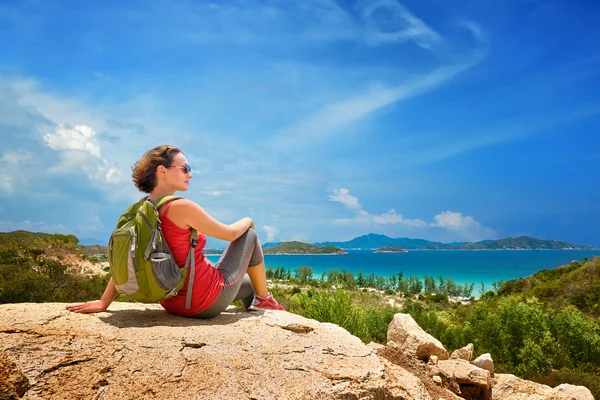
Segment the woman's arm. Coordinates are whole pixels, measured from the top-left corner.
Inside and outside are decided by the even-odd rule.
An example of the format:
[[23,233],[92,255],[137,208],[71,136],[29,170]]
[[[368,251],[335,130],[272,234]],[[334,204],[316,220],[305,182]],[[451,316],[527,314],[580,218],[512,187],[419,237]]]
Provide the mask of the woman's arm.
[[99,301],[92,302],[67,306],[66,309],[73,312],[80,313],[92,313],[101,312],[105,311],[115,298],[117,294],[117,290],[112,278],[109,281],[102,297]]
[[209,215],[204,209],[194,202],[186,199],[182,199],[173,202],[168,212],[169,219],[179,226],[187,229],[192,228],[207,235],[223,240],[232,241],[243,235],[249,228],[254,228],[254,224],[251,218],[247,217],[229,225],[221,223]]

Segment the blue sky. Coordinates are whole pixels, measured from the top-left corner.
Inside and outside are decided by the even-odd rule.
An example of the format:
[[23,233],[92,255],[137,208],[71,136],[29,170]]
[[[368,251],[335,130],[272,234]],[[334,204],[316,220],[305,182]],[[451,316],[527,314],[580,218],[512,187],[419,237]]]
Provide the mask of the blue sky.
[[181,147],[195,171],[187,195],[218,219],[228,224],[247,215],[254,219],[262,241],[300,240],[304,241],[347,240],[366,233],[444,241],[470,241],[524,235],[600,246],[600,188],[598,184],[600,157],[600,3],[593,1],[534,0],[288,1],[159,1],[95,2],[1,1],[0,8],[0,155],[5,170],[0,176],[0,231],[25,230],[64,233],[106,241],[121,211],[142,195],[131,184],[131,165],[151,146],[167,143]]

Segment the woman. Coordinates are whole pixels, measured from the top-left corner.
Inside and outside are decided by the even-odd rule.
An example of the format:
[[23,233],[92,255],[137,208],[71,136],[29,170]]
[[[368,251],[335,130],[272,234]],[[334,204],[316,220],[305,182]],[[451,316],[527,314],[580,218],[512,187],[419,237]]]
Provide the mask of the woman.
[[[178,199],[161,206],[158,210],[164,237],[178,266],[183,267],[190,247],[190,237],[192,228],[198,232],[198,244],[195,250],[196,268],[191,308],[185,308],[187,282],[177,295],[161,302],[166,311],[176,314],[200,318],[210,318],[219,314],[234,300],[239,299],[246,309],[261,309],[284,310],[267,290],[265,266],[262,252],[252,219],[244,218],[232,224],[227,225],[217,221],[197,204],[187,199]],[[173,195],[177,191],[184,191],[188,189],[189,181],[193,176],[185,156],[180,149],[169,145],[162,145],[147,151],[133,167],[133,181],[139,190],[149,194],[148,199],[153,201],[163,196]],[[105,311],[118,293],[111,278],[100,301],[68,306],[68,310],[79,313],[92,313]],[[203,254],[203,249],[206,243],[206,235],[231,242],[215,267]]]

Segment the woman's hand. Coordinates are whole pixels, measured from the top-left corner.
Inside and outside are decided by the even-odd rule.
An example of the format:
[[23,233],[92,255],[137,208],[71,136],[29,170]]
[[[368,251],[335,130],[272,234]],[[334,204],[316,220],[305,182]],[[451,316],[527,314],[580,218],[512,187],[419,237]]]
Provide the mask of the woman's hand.
[[97,301],[79,304],[74,305],[66,306],[66,309],[72,312],[81,313],[94,313],[106,311],[109,306],[117,295],[117,290],[112,278],[109,281],[101,299],[102,300]]
[[79,313],[93,313],[102,312],[107,310],[109,304],[106,304],[102,301],[96,301],[92,302],[67,306],[66,309],[72,312]]
[[254,228],[254,223],[252,219],[248,217],[247,217],[243,219],[248,220],[249,228],[250,228],[254,229],[255,227]]

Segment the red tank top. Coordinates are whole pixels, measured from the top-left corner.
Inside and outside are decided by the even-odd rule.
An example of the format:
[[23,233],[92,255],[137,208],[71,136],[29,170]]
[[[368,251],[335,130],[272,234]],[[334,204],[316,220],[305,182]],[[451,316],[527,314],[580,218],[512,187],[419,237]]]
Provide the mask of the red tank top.
[[[186,316],[191,316],[202,312],[215,302],[222,291],[224,284],[224,280],[222,275],[209,261],[204,255],[203,250],[206,244],[206,236],[198,231],[198,244],[195,250],[195,264],[196,268],[195,273],[191,303],[191,307],[187,310],[185,307],[189,275],[182,289],[174,296],[160,303],[167,312]],[[184,267],[190,247],[190,239],[191,231],[178,226],[167,217],[171,202],[165,205],[165,211],[160,218],[163,233],[166,241],[170,249],[175,261],[180,268]]]

